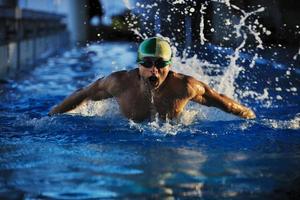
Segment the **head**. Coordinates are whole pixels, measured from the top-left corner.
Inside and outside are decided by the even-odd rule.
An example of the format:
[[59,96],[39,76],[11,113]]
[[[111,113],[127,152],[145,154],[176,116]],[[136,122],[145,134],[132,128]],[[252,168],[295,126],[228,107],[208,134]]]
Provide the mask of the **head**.
[[169,72],[170,68],[172,54],[170,45],[167,41],[159,37],[153,37],[145,40],[140,44],[138,51],[138,55],[139,73],[140,75],[152,88],[157,89],[165,80]]

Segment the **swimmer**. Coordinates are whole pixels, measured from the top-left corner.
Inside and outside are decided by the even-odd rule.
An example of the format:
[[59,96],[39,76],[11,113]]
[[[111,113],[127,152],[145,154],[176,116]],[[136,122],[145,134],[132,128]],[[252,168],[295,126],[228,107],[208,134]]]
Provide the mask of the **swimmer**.
[[246,119],[253,119],[256,117],[253,111],[228,97],[215,91],[206,84],[190,76],[178,73],[171,70],[172,57],[171,48],[167,41],[159,37],[153,37],[145,40],[141,43],[138,49],[138,68],[128,71],[121,71],[115,72],[105,77],[99,79],[93,83],[83,88],[76,91],[65,99],[59,104],[52,109],[49,113],[51,115],[67,112],[76,108],[84,102],[89,100],[93,101],[97,101],[109,98],[115,98],[119,105],[119,107],[124,116],[135,121],[142,121],[150,118],[157,113],[163,119],[173,119],[179,116],[189,101],[192,101],[207,106],[212,106]]

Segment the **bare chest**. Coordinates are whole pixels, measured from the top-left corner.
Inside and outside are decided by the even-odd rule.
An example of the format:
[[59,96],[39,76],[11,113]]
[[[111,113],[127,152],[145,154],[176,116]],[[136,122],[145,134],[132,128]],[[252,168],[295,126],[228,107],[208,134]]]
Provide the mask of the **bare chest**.
[[116,97],[122,112],[127,118],[140,121],[153,118],[157,114],[164,119],[169,118],[171,119],[177,117],[181,113],[188,101],[188,97],[170,92],[163,93],[159,93],[143,92],[132,89],[124,92],[117,97]]

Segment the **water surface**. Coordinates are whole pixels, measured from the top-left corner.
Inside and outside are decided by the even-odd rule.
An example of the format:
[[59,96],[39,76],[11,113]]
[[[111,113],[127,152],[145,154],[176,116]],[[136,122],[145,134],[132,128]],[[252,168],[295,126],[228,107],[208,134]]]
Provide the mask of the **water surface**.
[[[49,109],[73,91],[113,71],[124,69],[131,69],[135,67],[136,53],[135,45],[130,43],[104,43],[83,48],[72,50],[50,59],[36,67],[32,72],[19,79],[0,86],[0,152],[0,199],[75,199],[162,198],[173,197],[177,198],[232,199],[279,199],[299,197],[300,181],[300,152],[299,121],[300,113],[298,89],[299,83],[299,73],[287,63],[279,63],[282,68],[277,68],[277,64],[267,58],[257,60],[253,67],[249,67],[251,61],[247,60],[247,53],[239,59],[245,60],[243,73],[236,77],[225,77],[221,84],[220,81],[227,69],[234,71],[234,67],[217,60],[206,63],[195,58],[183,59],[178,57],[174,59],[174,70],[188,73],[208,83],[228,95],[252,107],[257,114],[257,120],[244,120],[216,110],[193,104],[188,105],[187,110],[179,121],[167,122],[158,120],[137,124],[125,118],[119,113],[117,105],[113,100],[91,103],[69,115],[47,116]],[[215,49],[209,53],[216,53],[217,49]]]

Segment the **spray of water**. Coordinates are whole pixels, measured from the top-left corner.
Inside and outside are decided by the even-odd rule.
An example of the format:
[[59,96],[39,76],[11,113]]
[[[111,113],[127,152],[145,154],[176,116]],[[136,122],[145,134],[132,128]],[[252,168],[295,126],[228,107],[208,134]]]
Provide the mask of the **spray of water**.
[[127,9],[131,10],[132,8],[132,6],[130,0],[123,0],[123,2]]
[[205,11],[207,8],[206,4],[202,4],[201,7],[200,11],[201,15],[200,28],[200,39],[201,45],[205,45],[204,44],[207,40],[204,35],[204,17]]
[[297,59],[300,54],[300,47],[298,51],[293,57],[293,59],[296,60],[297,60]]
[[[224,19],[224,26],[231,26],[233,31],[223,38],[225,40],[236,38],[236,46],[226,58],[229,64],[226,67],[215,64],[210,60],[200,60],[197,55],[191,56],[185,51],[178,53],[177,47],[178,45],[175,38],[166,38],[172,45],[172,49],[174,57],[172,63],[174,71],[192,76],[199,80],[207,83],[218,91],[232,98],[239,100],[238,98],[251,98],[261,102],[265,107],[269,107],[273,104],[269,96],[269,88],[264,88],[262,94],[255,91],[248,90],[240,91],[238,96],[235,95],[238,86],[235,83],[237,79],[245,68],[240,63],[242,52],[246,46],[249,36],[255,40],[255,49],[265,49],[261,36],[263,34],[268,35],[272,34],[254,17],[259,13],[264,12],[266,8],[260,7],[249,12],[245,11],[236,5],[232,4],[229,0],[210,0],[213,2],[225,6],[229,11],[234,9],[237,13],[237,22],[232,22],[230,18]],[[147,130],[161,131],[167,134],[175,134],[185,126],[191,124],[195,119],[200,120],[232,120],[234,117],[214,109],[210,109],[204,108],[198,105],[188,105],[187,109],[183,112],[181,116],[176,122],[168,121],[161,122],[156,114],[148,124],[138,124],[129,120],[129,126],[140,131]],[[157,3],[148,4],[136,2],[135,7],[127,0],[122,0],[128,9],[134,9],[136,8],[144,10],[140,17],[142,17],[146,20],[143,22],[144,30],[134,27],[135,23],[130,22],[129,27],[136,35],[143,39],[153,36],[147,33],[152,33],[153,22],[147,22],[151,14],[155,14],[155,19],[159,19],[159,15],[160,9]],[[95,104],[87,103],[81,108],[74,111],[87,115],[102,115],[113,112],[108,110],[119,110],[117,109],[107,109],[111,107],[115,108],[116,103],[112,101],[105,101]],[[207,6],[207,2],[202,3],[199,11],[201,15],[199,37],[201,45],[208,45],[209,41],[205,37],[204,33],[205,27],[204,25]],[[256,51],[250,61],[249,68],[254,68],[257,60],[261,58]],[[171,3],[176,11],[178,5],[183,6],[188,2],[184,0],[176,0]],[[295,61],[300,54],[300,48],[299,51],[294,57]],[[166,21],[173,23],[169,15]],[[224,49],[217,47],[220,53]],[[189,12],[183,12],[182,15],[187,15]],[[194,12],[194,7],[188,9]],[[211,75],[211,72],[214,72],[218,75]],[[298,121],[299,117],[296,117],[294,121]],[[260,32],[257,27],[261,28]],[[161,34],[156,35],[163,37]],[[135,14],[131,14],[135,18]]]
[[91,101],[87,101],[73,110],[72,110],[67,113],[72,114],[77,114],[79,113],[84,116],[102,116],[100,117],[107,116],[115,116],[120,114],[117,103],[116,103],[114,99],[105,99],[107,100],[97,101],[98,102]]

